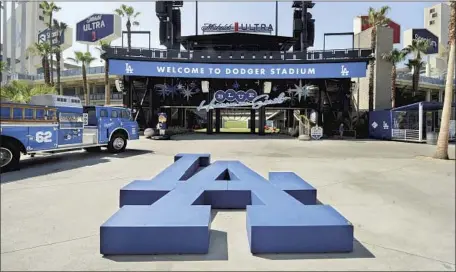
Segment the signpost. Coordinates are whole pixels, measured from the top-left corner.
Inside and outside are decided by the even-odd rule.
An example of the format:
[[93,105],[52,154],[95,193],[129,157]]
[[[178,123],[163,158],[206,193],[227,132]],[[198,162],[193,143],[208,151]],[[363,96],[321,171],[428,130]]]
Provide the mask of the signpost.
[[72,39],[73,41],[72,33],[73,29],[69,27],[67,27],[64,32],[61,32],[60,37],[58,37],[59,33],[59,31],[55,30],[51,32],[52,31],[48,28],[38,33],[38,43],[43,43],[48,42],[52,44],[52,46],[60,46],[61,50],[65,50],[71,47],[72,45]]
[[94,14],[80,21],[76,25],[76,41],[84,44],[91,45],[99,43],[101,40],[109,42],[118,38],[121,36],[121,19],[119,15],[113,14]]
[[311,128],[311,138],[315,140],[318,140],[322,138],[323,134],[323,128],[317,125]]
[[41,43],[49,42],[54,46],[58,46],[64,43],[65,41],[65,37],[64,33],[61,33],[60,37],[58,37],[59,32],[55,30],[54,30],[51,35],[51,31],[49,28],[44,30],[38,34],[38,42]]

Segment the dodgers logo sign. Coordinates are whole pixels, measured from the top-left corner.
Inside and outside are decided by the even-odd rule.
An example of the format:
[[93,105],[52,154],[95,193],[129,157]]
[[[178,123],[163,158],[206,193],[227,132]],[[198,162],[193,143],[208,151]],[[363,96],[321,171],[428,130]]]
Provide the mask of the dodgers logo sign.
[[106,255],[151,254],[208,254],[211,231],[211,209],[246,209],[246,238],[252,253],[314,253],[349,252],[353,250],[353,225],[332,207],[327,205],[317,205],[316,200],[316,189],[292,172],[269,172],[269,181],[238,161],[218,161],[211,163],[209,154],[179,154],[174,157],[174,163],[151,180],[135,180],[120,190],[120,209],[100,227],[100,252]]
[[110,62],[109,74],[123,76],[123,75],[140,76],[193,78],[213,78],[254,79],[301,79],[324,78],[342,78],[365,77],[366,73],[366,62],[330,63],[294,64],[229,64],[195,63],[164,62],[146,61],[130,61],[112,59]]

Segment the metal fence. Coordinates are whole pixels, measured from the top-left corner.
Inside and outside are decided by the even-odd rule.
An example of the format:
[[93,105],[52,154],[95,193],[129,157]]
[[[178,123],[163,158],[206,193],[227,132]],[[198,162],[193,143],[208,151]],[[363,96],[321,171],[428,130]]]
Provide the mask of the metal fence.
[[317,50],[305,52],[267,51],[225,51],[203,50],[182,51],[178,50],[155,49],[141,48],[132,48],[129,50],[123,47],[113,47],[105,49],[108,58],[122,57],[126,57],[150,59],[174,59],[189,60],[203,62],[231,61],[242,60],[247,60],[251,62],[278,61],[311,60],[332,60],[355,59],[367,59],[371,58],[372,53],[371,49],[356,48],[346,49],[321,50]]
[[[446,78],[432,77],[420,76],[419,81],[419,83],[444,86],[446,81]],[[396,79],[401,80],[412,81],[413,79],[411,74],[398,74],[396,78]],[[454,79],[452,84],[456,84],[456,79]]]

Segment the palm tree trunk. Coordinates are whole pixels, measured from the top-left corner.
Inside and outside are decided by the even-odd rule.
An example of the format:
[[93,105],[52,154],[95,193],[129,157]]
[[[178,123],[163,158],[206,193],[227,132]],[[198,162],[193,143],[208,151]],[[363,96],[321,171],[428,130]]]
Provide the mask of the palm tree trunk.
[[47,84],[48,84],[47,80],[46,67],[46,60],[45,56],[41,56],[41,64],[43,68],[44,81],[46,85]]
[[44,63],[43,66],[43,70],[45,79],[45,83],[46,85],[50,85],[50,81],[49,68],[49,62],[48,57],[49,56],[45,55],[41,58],[43,58],[42,63]]
[[[451,114],[452,110],[453,92],[453,76],[455,72],[456,45],[454,41],[453,41],[450,46],[449,60],[448,65],[446,80],[444,102],[440,127],[440,131],[438,137],[437,145],[437,149],[433,157],[437,159],[449,159],[448,153],[449,131]],[[455,31],[453,27],[453,33]],[[451,5],[455,5],[454,3]]]
[[109,62],[106,58],[105,63],[105,76],[104,74],[105,80],[105,103],[106,105],[110,105],[111,101],[111,96],[110,98],[111,93],[110,91],[109,74]]
[[87,106],[89,105],[89,101],[88,88],[87,84],[86,69],[84,62],[82,65],[82,70],[83,84],[84,98],[86,107]]
[[396,100],[396,75],[397,77],[396,65],[394,64],[392,65],[391,88],[391,107],[394,108],[395,108]]
[[128,50],[130,53],[131,49],[131,23],[129,18],[126,25],[127,29],[127,42]]
[[[373,111],[374,107],[374,91],[375,63],[375,59],[372,59],[370,62],[369,80],[368,93],[368,107],[369,111]],[[372,53],[375,53],[376,47],[376,29],[375,25],[372,29],[371,36],[371,45]]]
[[[51,11],[49,24],[50,34],[50,52],[53,52],[52,36],[53,32],[53,15]],[[53,87],[54,84],[53,67],[53,55],[54,54],[50,53],[50,82]]]
[[56,64],[57,82],[56,87],[57,91],[60,95],[64,95],[63,94],[61,90],[61,75],[60,58],[61,57],[60,54],[61,54],[60,51],[57,51],[56,54]]
[[421,67],[417,67],[416,71],[415,72],[416,74],[414,78],[414,89],[413,91],[415,95],[418,92],[419,88],[419,83],[420,73]]

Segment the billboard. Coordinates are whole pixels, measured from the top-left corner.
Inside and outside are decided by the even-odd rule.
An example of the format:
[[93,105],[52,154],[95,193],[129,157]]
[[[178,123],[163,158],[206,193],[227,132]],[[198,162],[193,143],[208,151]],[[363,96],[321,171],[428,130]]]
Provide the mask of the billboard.
[[366,77],[367,64],[363,62],[329,63],[297,64],[224,64],[202,63],[157,62],[151,61],[132,61],[111,59],[109,72],[113,75],[142,76],[165,77],[194,78],[223,78],[266,79],[300,79],[323,78],[341,78]]
[[119,15],[113,14],[94,14],[80,21],[76,25],[76,41],[81,43],[88,44],[96,44],[102,40],[109,42],[118,38],[121,36],[121,19]]
[[412,29],[412,39],[426,39],[430,41],[430,46],[427,51],[426,54],[437,54],[438,52],[438,47],[439,41],[438,37],[426,29]]
[[59,32],[56,30],[52,31],[48,28],[38,33],[38,43],[50,42],[53,46],[59,46],[63,50],[70,48],[72,45],[73,40],[72,33],[73,29],[71,27],[67,27],[60,37],[58,37]]
[[[357,34],[371,27],[372,26],[368,24],[368,16],[359,16],[354,18],[354,33]],[[387,26],[393,29],[393,44],[400,44],[401,42],[401,29],[400,25],[395,22],[391,20],[390,21]]]

